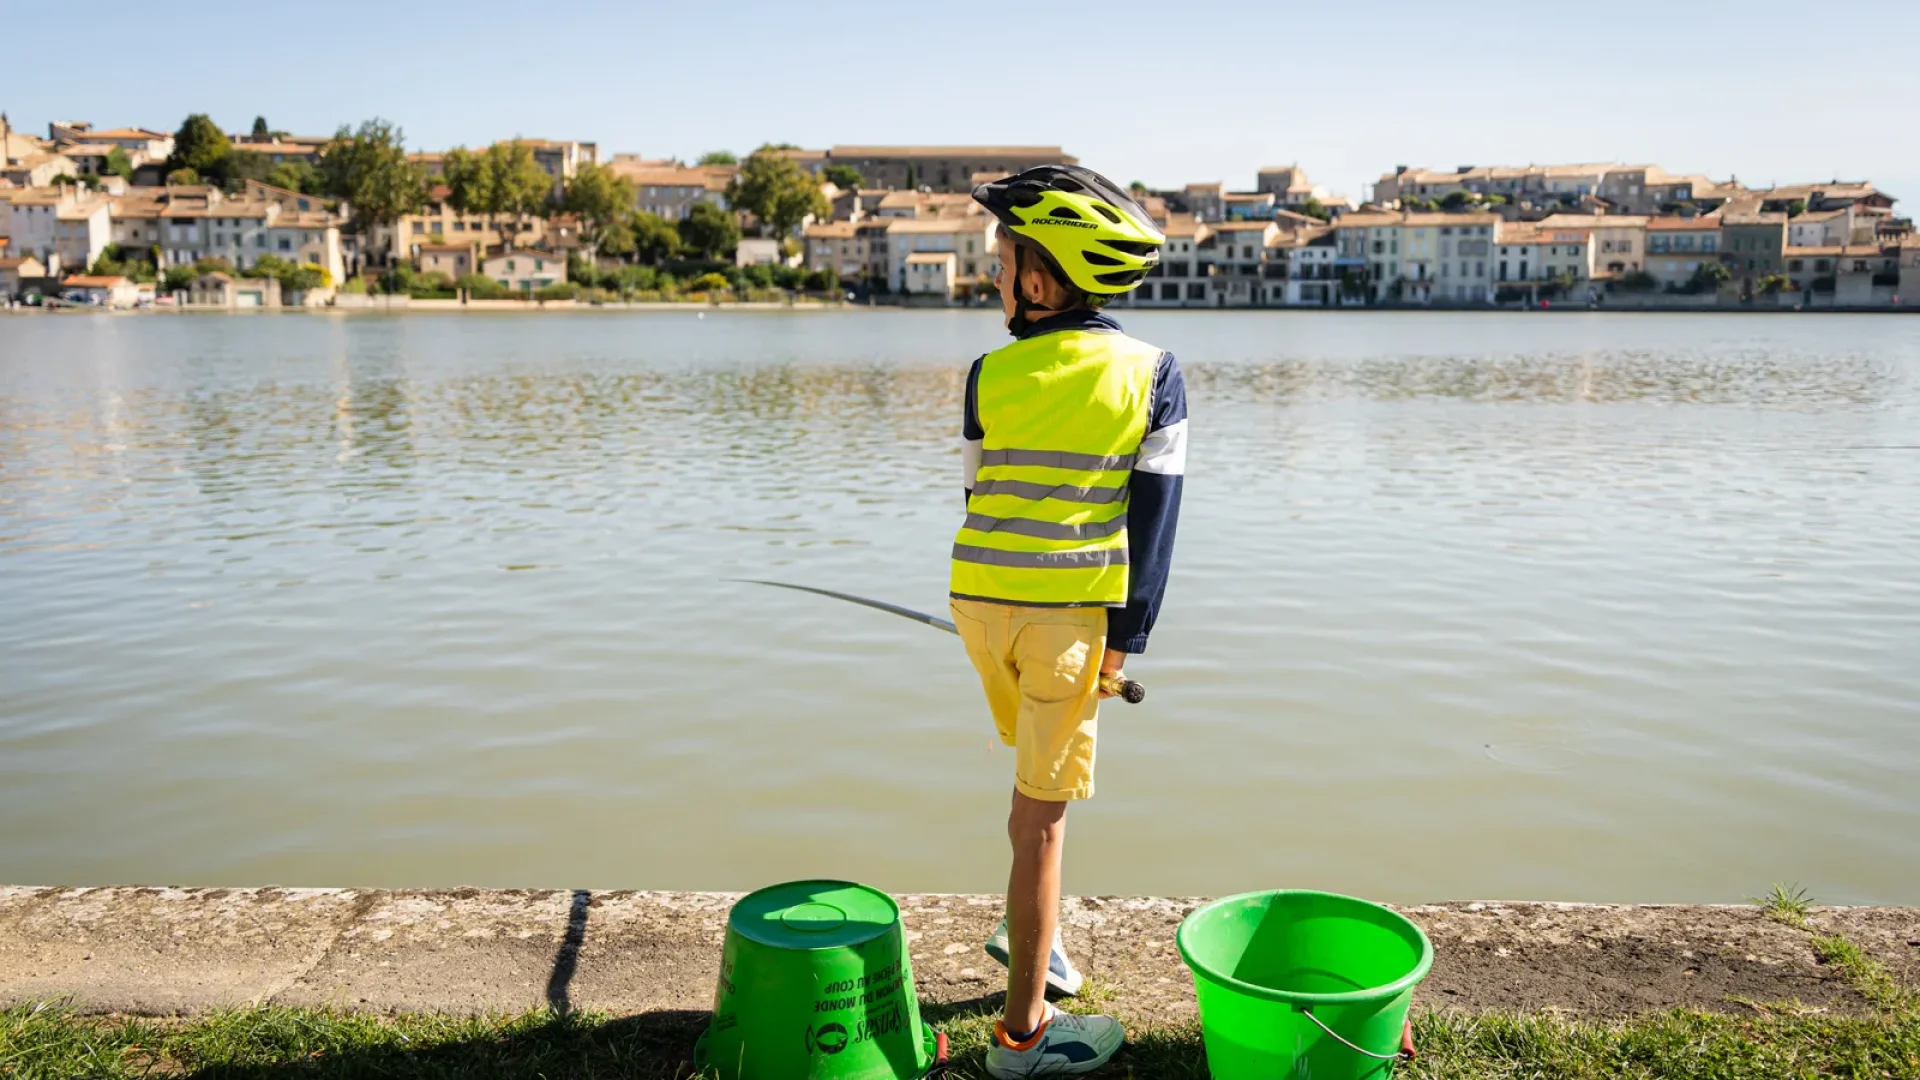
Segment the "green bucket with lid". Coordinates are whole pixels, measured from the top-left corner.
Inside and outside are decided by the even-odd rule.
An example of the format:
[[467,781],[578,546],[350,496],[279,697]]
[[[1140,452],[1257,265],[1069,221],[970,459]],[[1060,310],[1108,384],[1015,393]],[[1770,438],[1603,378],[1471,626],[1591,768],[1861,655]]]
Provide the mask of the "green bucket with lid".
[[813,879],[770,886],[744,896],[729,912],[712,1023],[696,1045],[695,1064],[727,1080],[913,1080],[924,1075],[935,1060],[935,1038],[921,1021],[897,905],[885,892],[850,882]]

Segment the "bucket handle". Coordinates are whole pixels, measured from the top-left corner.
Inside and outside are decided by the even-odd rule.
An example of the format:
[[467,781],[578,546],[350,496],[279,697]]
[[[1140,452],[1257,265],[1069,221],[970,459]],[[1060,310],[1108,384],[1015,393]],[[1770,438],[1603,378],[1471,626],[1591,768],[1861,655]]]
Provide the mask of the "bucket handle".
[[1417,1052],[1413,1043],[1410,1018],[1405,1022],[1402,1033],[1401,1046],[1397,1052],[1392,1054],[1378,1054],[1364,1049],[1352,1043],[1336,1032],[1314,1014],[1309,1006],[1297,1006],[1296,1011],[1304,1015],[1332,1039],[1351,1050],[1366,1057],[1377,1060],[1411,1062],[1417,1058]]

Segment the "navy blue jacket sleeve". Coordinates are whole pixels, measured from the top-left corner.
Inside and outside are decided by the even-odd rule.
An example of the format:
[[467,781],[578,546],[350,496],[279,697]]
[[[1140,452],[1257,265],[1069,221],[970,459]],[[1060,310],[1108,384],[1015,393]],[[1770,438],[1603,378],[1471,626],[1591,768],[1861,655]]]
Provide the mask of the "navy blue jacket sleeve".
[[978,415],[978,385],[984,358],[974,360],[966,378],[963,411],[962,437],[963,443],[963,485],[969,499],[981,458],[985,432]]
[[1143,653],[1162,601],[1171,564],[1184,479],[1188,422],[1186,391],[1183,375],[1175,358],[1169,353],[1163,355],[1154,380],[1148,431],[1131,475],[1127,526],[1129,541],[1129,600],[1125,607],[1109,610],[1107,646],[1129,653]]

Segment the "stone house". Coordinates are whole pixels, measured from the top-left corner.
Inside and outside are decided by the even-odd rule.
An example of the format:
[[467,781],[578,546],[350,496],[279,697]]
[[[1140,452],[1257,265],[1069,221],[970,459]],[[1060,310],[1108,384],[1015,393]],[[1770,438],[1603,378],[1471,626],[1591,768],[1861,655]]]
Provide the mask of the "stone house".
[[953,251],[919,251],[908,255],[905,259],[901,291],[908,295],[931,295],[951,298],[955,294],[957,259]]
[[38,258],[31,255],[0,257],[0,300],[23,295],[26,290],[25,281],[43,278],[47,275],[47,266]]
[[193,306],[238,309],[263,308],[276,308],[281,306],[281,288],[278,280],[271,278],[237,278],[223,272],[216,271],[200,275],[190,286],[188,302]]
[[1646,249],[1643,266],[1662,290],[1677,290],[1689,282],[1702,264],[1720,261],[1721,224],[1719,218],[1703,216],[1694,218],[1668,217],[1649,218],[1646,228]]
[[472,244],[427,244],[419,246],[417,271],[424,276],[443,275],[450,281],[456,281],[463,276],[477,272],[475,249]]
[[480,273],[496,281],[504,288],[523,293],[565,283],[567,279],[567,264],[564,258],[550,252],[526,249],[512,249],[485,256],[480,263]]
[[140,297],[140,288],[127,277],[116,275],[70,275],[61,282],[62,297],[71,301],[109,308],[129,308],[135,306]]

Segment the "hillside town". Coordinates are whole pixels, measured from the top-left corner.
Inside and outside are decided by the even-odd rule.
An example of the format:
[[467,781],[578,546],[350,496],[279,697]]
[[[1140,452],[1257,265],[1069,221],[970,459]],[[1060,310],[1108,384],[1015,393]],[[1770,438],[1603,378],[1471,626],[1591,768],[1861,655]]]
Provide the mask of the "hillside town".
[[[877,304],[949,305],[986,303],[997,261],[994,221],[968,196],[974,185],[1040,164],[1078,162],[1061,146],[766,146],[743,159],[718,151],[693,162],[601,151],[593,141],[516,138],[479,149],[408,150],[397,130],[377,120],[324,137],[289,135],[258,119],[249,131],[228,133],[196,114],[175,133],[64,120],[27,133],[0,116],[0,295],[8,305],[220,308],[360,306],[394,302],[630,302],[827,299]],[[1133,192],[1168,237],[1159,267],[1120,305],[1145,308],[1596,307],[1718,306],[1870,309],[1920,305],[1920,239],[1889,194],[1862,179],[1757,186],[1637,163],[1391,168],[1358,201],[1328,190],[1297,164],[1259,169],[1245,188],[1210,180],[1162,190],[1135,183]]]

